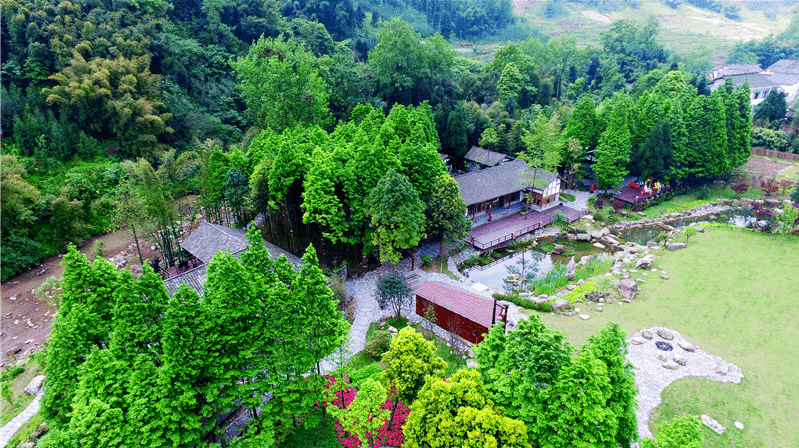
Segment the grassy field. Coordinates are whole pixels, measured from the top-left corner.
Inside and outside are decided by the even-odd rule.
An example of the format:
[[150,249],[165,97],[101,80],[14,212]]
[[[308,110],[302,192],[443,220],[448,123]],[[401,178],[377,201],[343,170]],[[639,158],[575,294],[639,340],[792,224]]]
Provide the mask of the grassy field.
[[[651,423],[656,424],[682,414],[708,414],[729,428],[722,436],[705,428],[705,447],[778,447],[799,446],[799,427],[795,411],[799,393],[799,356],[792,342],[799,340],[799,319],[791,311],[799,295],[799,238],[784,239],[780,236],[759,234],[744,230],[713,226],[691,238],[688,249],[657,254],[656,265],[661,265],[672,279],[663,280],[653,275],[645,276],[638,299],[630,304],[608,306],[603,313],[591,313],[591,319],[587,321],[548,314],[541,314],[542,321],[549,327],[565,334],[570,343],[578,348],[609,322],[618,322],[629,335],[640,329],[660,325],[675,329],[704,350],[740,367],[746,376],[741,384],[720,383],[700,378],[685,379],[673,383],[664,391],[663,402],[653,413]],[[740,431],[733,426],[735,420],[743,422],[746,428]]]
[[[609,20],[629,19],[643,21],[652,16],[656,17],[661,25],[660,40],[666,49],[682,56],[691,64],[699,63],[726,56],[735,43],[765,38],[770,34],[778,34],[786,29],[791,19],[790,7],[769,3],[772,18],[767,17],[762,11],[751,11],[741,6],[741,19],[731,20],[718,13],[684,4],[675,9],[669,7],[658,1],[641,0],[639,8],[628,8],[617,11],[601,13]],[[528,2],[529,7],[524,12],[518,4],[515,11],[525,19],[531,28],[549,36],[575,36],[581,45],[598,45],[600,33],[612,25],[589,17],[582,12],[591,10],[584,5],[576,3],[565,3],[559,16],[549,19],[542,14],[543,2]]]

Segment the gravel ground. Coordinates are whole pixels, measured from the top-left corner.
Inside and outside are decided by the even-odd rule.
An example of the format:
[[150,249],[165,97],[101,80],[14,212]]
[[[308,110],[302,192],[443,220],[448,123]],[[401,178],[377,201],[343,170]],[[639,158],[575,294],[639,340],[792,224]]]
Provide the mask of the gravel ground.
[[[638,391],[637,399],[638,405],[636,412],[640,438],[653,437],[649,425],[650,412],[662,402],[661,393],[670,384],[676,380],[690,376],[702,377],[721,382],[740,383],[744,375],[740,368],[702,350],[697,346],[693,352],[685,350],[678,345],[681,341],[690,343],[679,333],[673,330],[666,329],[673,334],[673,340],[666,340],[658,335],[657,330],[666,328],[657,326],[649,329],[652,335],[652,340],[642,337],[643,329],[631,336],[627,360],[634,366],[635,380]],[[679,365],[675,371],[662,367],[666,362],[674,360],[675,356],[685,358],[685,366]],[[656,341],[669,342],[674,348],[670,351],[661,351],[655,347]],[[664,356],[666,361],[659,359],[658,355]],[[644,341],[639,345],[635,344]]]

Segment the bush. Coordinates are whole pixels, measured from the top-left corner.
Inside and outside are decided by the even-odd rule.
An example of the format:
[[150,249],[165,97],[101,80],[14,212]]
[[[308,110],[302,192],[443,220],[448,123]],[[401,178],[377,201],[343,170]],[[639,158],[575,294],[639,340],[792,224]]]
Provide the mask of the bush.
[[0,381],[10,381],[14,379],[23,373],[25,369],[22,365],[14,365],[9,367],[8,367],[0,373]]
[[379,364],[375,362],[358,369],[351,373],[350,378],[352,384],[359,388],[361,384],[365,381],[370,378],[375,380],[379,382],[382,375],[383,370]]
[[421,258],[423,265],[424,266],[428,266],[432,265],[432,259],[431,257],[426,255],[422,255]]
[[376,361],[381,359],[382,355],[389,350],[392,335],[389,331],[381,330],[376,330],[371,339],[367,341],[364,349],[366,352],[367,356]]
[[513,292],[509,294],[494,293],[492,296],[496,299],[501,300],[508,301],[518,306],[529,309],[545,312],[552,312],[552,306],[550,302],[536,303],[530,299],[519,296],[518,290]]
[[589,292],[593,291],[597,286],[597,281],[589,281],[585,283],[576,287],[574,290],[563,296],[560,298],[567,300],[571,303],[575,303],[579,299],[585,299],[585,295]]
[[710,191],[707,185],[703,185],[697,195],[697,199],[703,200],[708,199],[710,196]]

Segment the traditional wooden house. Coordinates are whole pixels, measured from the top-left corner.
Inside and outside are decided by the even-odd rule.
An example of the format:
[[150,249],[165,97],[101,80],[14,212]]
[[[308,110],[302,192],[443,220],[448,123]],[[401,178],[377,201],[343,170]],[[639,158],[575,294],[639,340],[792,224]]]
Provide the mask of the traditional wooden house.
[[[189,235],[180,245],[184,249],[203,263],[199,266],[163,281],[171,297],[175,293],[181,284],[185,284],[194,289],[202,296],[204,292],[204,284],[207,279],[207,265],[218,251],[229,252],[237,257],[249,246],[245,229],[236,229],[203,221],[200,226]],[[295,267],[302,264],[302,259],[267,242],[263,242],[271,258],[275,259],[284,254]]]
[[510,206],[524,200],[526,191],[531,193],[531,200],[527,205],[536,210],[543,210],[555,206],[560,192],[560,180],[557,174],[528,168],[527,164],[521,158],[486,169],[465,174],[455,177],[460,189],[461,194],[467,206],[467,214],[472,217],[493,208]]
[[497,300],[488,298],[442,282],[426,281],[420,285],[416,292],[416,313],[423,317],[431,306],[436,319],[436,324],[443,328],[456,334],[469,342],[478,343],[482,341],[490,328],[497,322],[507,322],[507,305],[497,304]]
[[496,166],[513,160],[511,157],[505,154],[488,150],[480,147],[473,146],[464,157],[469,172],[480,170]]
[[539,211],[548,209],[557,205],[561,186],[561,178],[555,173],[534,169],[526,173],[529,177],[529,181],[532,185],[530,188],[530,196],[528,202],[528,206]]

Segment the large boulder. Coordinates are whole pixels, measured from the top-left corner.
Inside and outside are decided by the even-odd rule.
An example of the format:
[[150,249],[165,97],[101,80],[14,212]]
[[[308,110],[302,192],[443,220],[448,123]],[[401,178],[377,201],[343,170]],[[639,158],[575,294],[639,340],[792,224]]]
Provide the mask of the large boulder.
[[625,279],[620,282],[619,288],[619,293],[626,299],[632,299],[636,298],[639,289],[638,284],[634,281],[629,279]]
[[669,242],[671,243],[667,243],[667,249],[672,251],[682,249],[686,247],[686,243],[682,242]]
[[777,207],[781,204],[781,201],[777,199],[771,198],[769,198],[764,200],[764,202],[765,206],[770,208]]
[[653,266],[655,258],[653,254],[648,254],[637,261],[636,266],[637,269],[649,269]]
[[555,255],[560,255],[567,251],[568,248],[566,246],[559,244],[555,244],[553,249],[552,249],[551,253]]
[[689,352],[693,352],[696,351],[696,347],[692,344],[686,341],[679,341],[678,344],[682,349]]
[[575,236],[576,241],[590,242],[591,238],[591,235],[587,233],[580,233]]
[[666,340],[672,340],[674,337],[673,333],[669,330],[665,328],[659,328],[657,331],[658,336]]
[[45,379],[45,375],[38,375],[32,379],[29,383],[23,390],[23,392],[29,395],[36,395],[40,390]]
[[571,307],[571,303],[568,300],[560,298],[553,303],[552,306],[553,309],[558,311],[568,309]]

